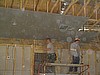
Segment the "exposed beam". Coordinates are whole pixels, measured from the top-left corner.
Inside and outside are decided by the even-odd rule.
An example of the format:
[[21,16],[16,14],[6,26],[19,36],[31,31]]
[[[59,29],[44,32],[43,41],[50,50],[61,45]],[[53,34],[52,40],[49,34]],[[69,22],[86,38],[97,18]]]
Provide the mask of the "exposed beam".
[[96,17],[94,18],[98,19],[98,11],[97,9],[95,15]]
[[24,8],[23,7],[23,0],[20,0],[20,9]]
[[39,4],[38,5],[37,10],[38,12],[41,7],[44,1],[45,0],[40,0]]
[[80,10],[77,15],[78,16],[82,13],[83,9],[87,7],[86,6],[90,3],[91,0],[88,0],[83,6]]
[[59,2],[61,0],[57,0],[53,6],[50,12],[51,13],[52,13]]
[[60,0],[59,5],[59,13],[61,13],[61,4],[62,4],[61,0]]
[[11,9],[13,6],[14,0],[12,0],[11,5]]
[[[75,15],[75,5],[72,5],[72,9],[73,13],[71,14]],[[75,0],[72,1],[74,2]]]
[[[84,15],[86,18],[87,14],[87,9],[86,11],[87,6],[85,6],[84,9]],[[88,0],[84,0],[84,5],[86,5],[86,1]]]
[[24,0],[23,8],[25,9],[27,4],[28,0]]
[[49,10],[48,5],[49,7],[49,1],[47,1],[46,9],[47,13]]
[[47,0],[46,4],[47,3],[46,7],[47,5],[46,11],[49,12],[49,5],[51,0]]
[[87,21],[94,21],[94,22],[99,20],[94,19],[90,19]]
[[7,0],[4,0],[4,6],[7,7]]
[[[97,20],[98,18],[98,10],[96,10],[96,14],[95,15]],[[97,0],[95,0],[95,4],[97,4]]]
[[35,12],[36,8],[36,0],[33,0],[33,9]]
[[96,11],[100,9],[100,3],[99,3],[97,4],[96,4],[92,13],[91,13],[89,18],[91,18]]
[[73,1],[72,1],[64,12],[64,15],[66,15],[72,6],[73,5],[79,1],[77,0]]
[[100,18],[96,23],[92,25],[89,29],[90,30],[96,25],[99,23],[100,23]]
[[37,10],[38,4],[39,4],[39,0],[34,0],[37,1],[36,5],[34,9]]

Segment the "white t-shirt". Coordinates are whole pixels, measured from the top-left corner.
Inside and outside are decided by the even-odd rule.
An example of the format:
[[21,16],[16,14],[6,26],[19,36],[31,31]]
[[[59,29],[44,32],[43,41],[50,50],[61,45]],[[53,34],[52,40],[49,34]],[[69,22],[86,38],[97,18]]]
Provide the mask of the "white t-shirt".
[[51,49],[46,52],[48,53],[54,53],[54,47],[52,43],[48,43],[47,45],[48,46],[46,47]]

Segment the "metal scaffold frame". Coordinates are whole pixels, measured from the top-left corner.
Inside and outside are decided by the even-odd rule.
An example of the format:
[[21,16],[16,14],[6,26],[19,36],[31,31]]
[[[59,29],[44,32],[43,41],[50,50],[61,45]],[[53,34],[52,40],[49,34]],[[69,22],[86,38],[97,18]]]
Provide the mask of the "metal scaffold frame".
[[[38,75],[40,75],[40,69],[42,66],[44,71],[43,74],[47,73],[46,72],[46,67],[49,66],[56,66],[54,67],[58,66],[69,67],[73,67],[71,66],[76,67],[80,67],[80,73],[79,71],[78,75],[83,75],[84,71],[85,72],[89,73],[87,74],[90,75],[89,66],[90,65],[78,64],[67,64],[55,63],[42,63],[44,64],[40,64],[38,68]],[[72,73],[70,74],[75,74],[73,73]],[[54,74],[56,75],[56,73]],[[84,68],[86,69],[83,69]]]

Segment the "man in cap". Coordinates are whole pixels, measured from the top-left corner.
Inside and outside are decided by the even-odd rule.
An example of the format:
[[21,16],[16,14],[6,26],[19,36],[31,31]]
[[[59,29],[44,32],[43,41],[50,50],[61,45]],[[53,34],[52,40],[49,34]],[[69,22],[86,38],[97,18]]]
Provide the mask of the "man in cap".
[[[79,38],[75,38],[75,39],[73,43],[71,43],[70,48],[71,58],[72,56],[72,62],[70,63],[75,64],[79,64],[80,60],[80,48],[79,43],[80,39]],[[77,72],[78,68],[79,67],[70,67],[69,70],[71,72]]]

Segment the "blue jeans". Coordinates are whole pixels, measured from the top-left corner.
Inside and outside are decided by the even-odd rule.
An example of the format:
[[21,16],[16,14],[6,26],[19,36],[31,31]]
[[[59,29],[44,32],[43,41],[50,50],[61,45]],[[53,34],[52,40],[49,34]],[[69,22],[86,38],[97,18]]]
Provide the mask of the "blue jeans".
[[[72,63],[70,64],[79,64],[80,60],[79,55],[78,57],[72,56]],[[70,72],[75,71],[73,72],[77,72],[78,67],[70,67],[69,70]]]

